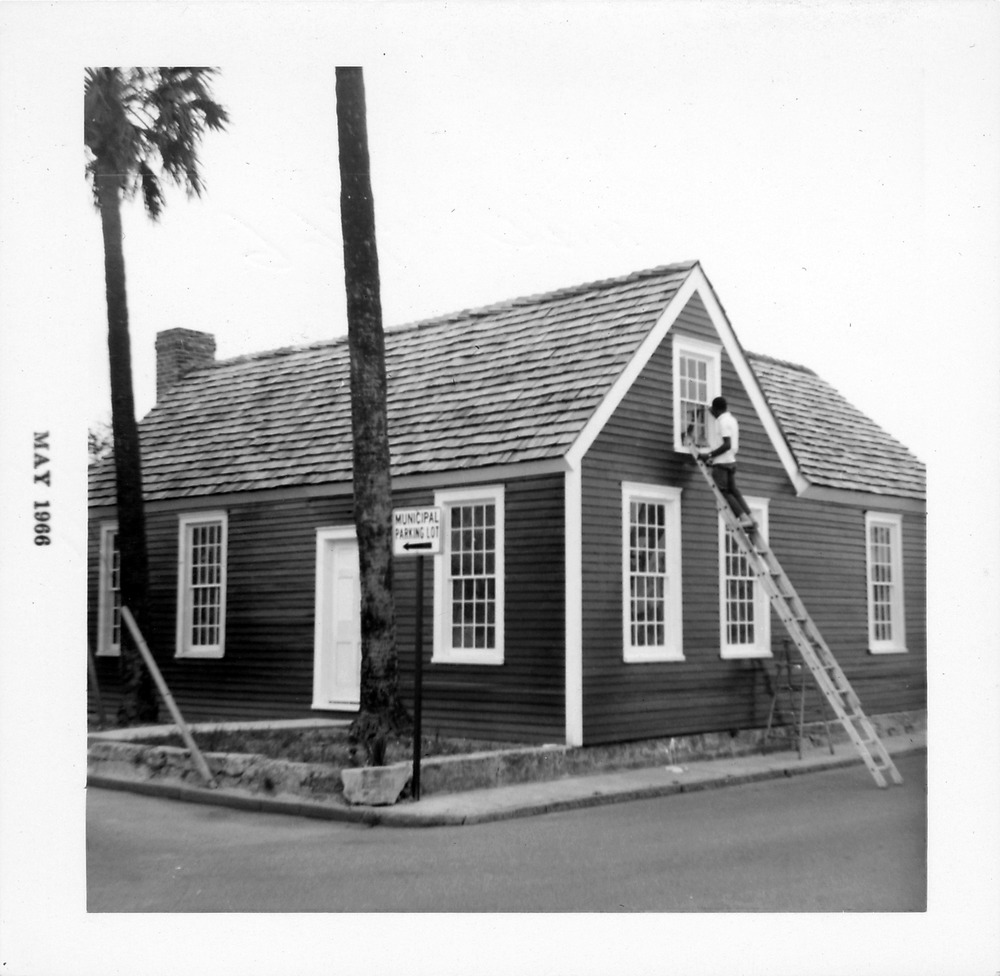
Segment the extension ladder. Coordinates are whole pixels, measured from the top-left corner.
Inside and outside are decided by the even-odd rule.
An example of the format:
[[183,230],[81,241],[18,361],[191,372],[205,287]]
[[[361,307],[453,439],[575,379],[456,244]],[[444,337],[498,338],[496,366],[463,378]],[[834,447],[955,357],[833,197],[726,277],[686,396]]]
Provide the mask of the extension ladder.
[[692,444],[691,452],[696,464],[712,491],[719,511],[727,527],[746,554],[756,576],[818,685],[879,787],[887,787],[886,773],[893,783],[901,784],[903,780],[849,682],[813,621],[773,552],[757,538],[757,533],[743,528],[717,484],[707,464],[699,460],[696,447]]

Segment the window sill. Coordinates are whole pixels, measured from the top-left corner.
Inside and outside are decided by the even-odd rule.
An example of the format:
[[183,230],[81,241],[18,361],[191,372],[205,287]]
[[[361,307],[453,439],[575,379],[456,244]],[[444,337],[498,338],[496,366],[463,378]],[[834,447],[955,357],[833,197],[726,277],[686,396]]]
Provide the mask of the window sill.
[[203,649],[179,651],[174,655],[178,659],[220,659],[224,658],[224,649],[220,648]]
[[483,665],[493,666],[504,665],[503,652],[450,651],[451,652],[435,652],[432,656],[430,664],[438,664]]
[[[673,449],[675,453],[683,454],[690,457],[692,445],[690,443],[681,441],[674,439]],[[708,442],[701,444],[694,444],[698,453],[707,452],[711,449]]]
[[728,660],[761,659],[772,659],[773,655],[770,649],[754,648],[723,648],[720,653],[721,659]]
[[905,645],[887,644],[889,645],[869,645],[869,653],[874,655],[891,654],[900,654],[909,653]]
[[682,652],[659,648],[651,649],[644,649],[626,648],[623,655],[624,663],[649,663],[672,662],[683,662],[685,658]]

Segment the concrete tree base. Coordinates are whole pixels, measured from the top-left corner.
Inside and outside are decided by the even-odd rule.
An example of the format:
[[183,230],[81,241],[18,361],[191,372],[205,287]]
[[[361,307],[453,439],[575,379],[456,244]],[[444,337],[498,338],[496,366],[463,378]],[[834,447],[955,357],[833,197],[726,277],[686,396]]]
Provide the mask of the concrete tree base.
[[395,804],[412,774],[412,764],[396,764],[385,766],[371,766],[341,769],[344,798],[352,805],[382,806]]

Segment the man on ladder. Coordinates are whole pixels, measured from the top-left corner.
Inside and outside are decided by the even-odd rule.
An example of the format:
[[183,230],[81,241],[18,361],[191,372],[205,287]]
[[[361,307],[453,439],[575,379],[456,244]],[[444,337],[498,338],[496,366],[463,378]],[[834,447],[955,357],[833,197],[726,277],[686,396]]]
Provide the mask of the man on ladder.
[[739,425],[728,411],[725,399],[718,396],[711,404],[711,413],[717,419],[722,443],[708,453],[698,452],[690,427],[688,442],[699,469],[714,495],[719,514],[746,555],[757,578],[828,702],[861,756],[879,787],[886,787],[889,781],[900,785],[902,778],[847,678],[792,585],[776,556],[764,542],[755,536],[755,527],[748,505],[735,484],[735,460],[739,445]]
[[749,506],[736,485],[736,456],[739,449],[739,425],[737,419],[729,412],[726,398],[719,396],[714,399],[710,406],[710,412],[716,420],[718,434],[722,442],[708,453],[702,453],[697,456],[699,460],[711,466],[713,478],[737,517],[742,528],[749,532],[755,531],[756,527]]

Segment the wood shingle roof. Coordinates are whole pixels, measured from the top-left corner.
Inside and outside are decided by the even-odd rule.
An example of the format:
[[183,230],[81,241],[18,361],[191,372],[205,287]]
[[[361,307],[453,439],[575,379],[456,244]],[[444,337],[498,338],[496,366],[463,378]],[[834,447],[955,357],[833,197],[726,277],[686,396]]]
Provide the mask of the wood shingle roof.
[[[686,262],[386,330],[389,420],[393,476],[533,461],[562,456],[696,262]],[[220,361],[189,374],[163,397],[141,423],[144,492],[150,500],[347,481],[351,479],[351,448],[348,346],[345,339]],[[91,473],[91,504],[113,504],[113,472],[109,463]]]
[[[386,330],[390,441],[393,477],[553,459],[565,454],[697,263],[685,262]],[[161,399],[140,425],[145,495],[149,501],[351,481],[349,358],[346,338],[314,344],[219,361],[190,373]],[[828,486],[922,495],[923,469],[913,456],[809,371],[764,357],[750,358],[766,396],[807,478]],[[91,468],[91,505],[114,504],[114,466],[109,462]],[[887,471],[883,455],[889,447],[894,460]]]
[[793,452],[801,472],[810,483],[820,486],[919,499],[926,498],[926,467],[905,447],[844,398],[836,389],[808,368],[758,354],[748,353],[749,362]]

